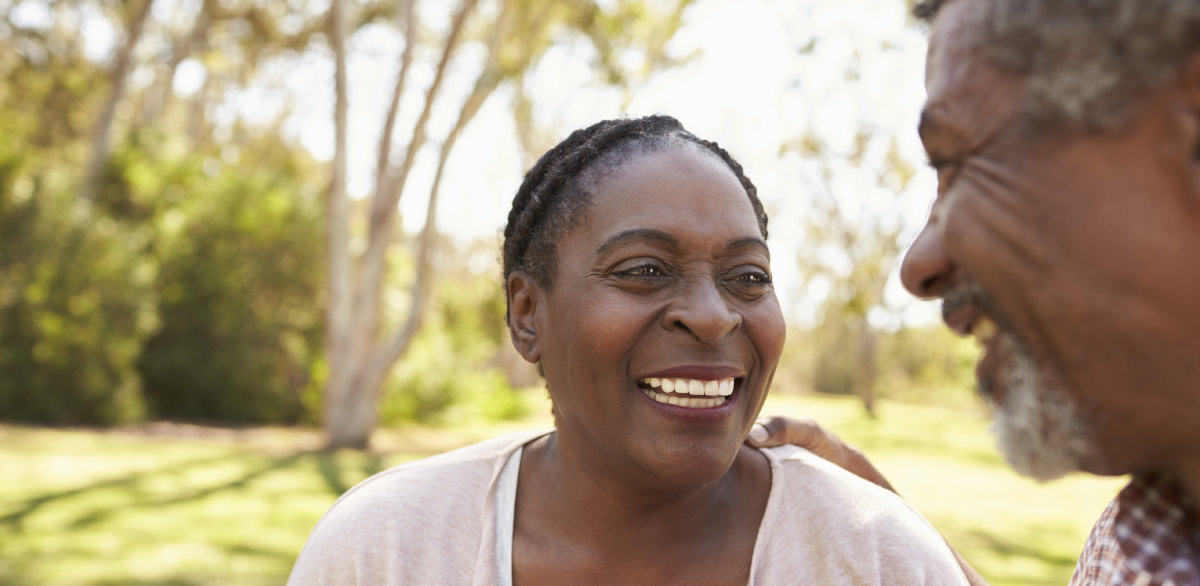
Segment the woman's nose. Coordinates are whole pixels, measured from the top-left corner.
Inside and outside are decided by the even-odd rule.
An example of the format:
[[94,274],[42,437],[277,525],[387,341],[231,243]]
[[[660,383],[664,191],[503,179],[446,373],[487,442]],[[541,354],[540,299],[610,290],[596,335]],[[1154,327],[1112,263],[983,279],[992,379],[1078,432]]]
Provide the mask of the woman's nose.
[[678,299],[673,302],[663,316],[663,324],[668,330],[681,329],[690,333],[698,340],[705,343],[716,343],[740,326],[743,317],[728,302],[722,294],[719,283],[713,279],[705,278],[687,284]]
[[901,265],[900,276],[904,287],[916,297],[926,299],[940,296],[948,286],[955,268],[955,264],[946,253],[942,239],[942,231],[935,218],[931,218],[916,237],[904,257]]

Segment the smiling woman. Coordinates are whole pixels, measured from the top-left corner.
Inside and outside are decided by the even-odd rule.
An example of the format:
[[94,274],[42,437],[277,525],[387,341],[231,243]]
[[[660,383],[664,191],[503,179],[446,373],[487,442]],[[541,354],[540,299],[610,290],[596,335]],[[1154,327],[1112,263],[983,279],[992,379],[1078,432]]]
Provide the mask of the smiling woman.
[[934,529],[893,494],[854,477],[797,447],[754,449],[742,445],[765,399],[782,348],[785,328],[771,282],[766,216],[753,185],[723,148],[693,136],[668,116],[606,121],[578,131],[543,156],[529,173],[515,198],[505,233],[504,266],[511,337],[520,354],[541,369],[554,404],[555,430],[496,439],[381,473],[347,492],[319,522],[294,568],[290,584],[868,584],[966,584],[954,557]]

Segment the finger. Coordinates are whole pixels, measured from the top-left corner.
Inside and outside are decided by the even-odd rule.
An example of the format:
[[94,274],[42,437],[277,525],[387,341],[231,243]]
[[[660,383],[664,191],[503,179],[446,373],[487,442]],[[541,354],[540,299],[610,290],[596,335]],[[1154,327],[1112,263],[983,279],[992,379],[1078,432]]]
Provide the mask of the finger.
[[749,444],[759,447],[772,447],[787,444],[797,445],[813,451],[825,451],[829,448],[824,432],[816,422],[810,419],[797,419],[775,416],[760,418],[752,430]]
[[765,426],[760,422],[755,422],[750,430],[746,442],[754,446],[763,446],[769,439],[769,432]]

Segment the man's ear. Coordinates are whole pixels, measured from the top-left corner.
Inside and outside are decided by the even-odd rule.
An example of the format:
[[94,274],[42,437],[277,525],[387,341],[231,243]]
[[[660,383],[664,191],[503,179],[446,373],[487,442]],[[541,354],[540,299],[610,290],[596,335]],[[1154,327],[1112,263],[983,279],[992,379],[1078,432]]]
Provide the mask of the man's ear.
[[532,276],[522,271],[514,271],[507,279],[508,308],[509,308],[508,324],[512,341],[516,349],[526,361],[536,364],[540,361],[540,347],[535,324],[538,308],[542,295],[542,291]]

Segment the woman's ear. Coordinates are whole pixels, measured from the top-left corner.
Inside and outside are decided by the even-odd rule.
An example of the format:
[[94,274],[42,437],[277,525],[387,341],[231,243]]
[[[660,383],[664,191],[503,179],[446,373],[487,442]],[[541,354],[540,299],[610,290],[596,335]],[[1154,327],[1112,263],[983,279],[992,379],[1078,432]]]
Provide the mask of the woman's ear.
[[508,308],[509,308],[508,324],[512,341],[516,349],[526,361],[536,364],[540,361],[540,347],[535,324],[541,293],[541,289],[531,275],[521,271],[514,271],[507,279]]

